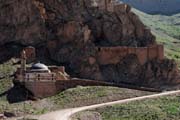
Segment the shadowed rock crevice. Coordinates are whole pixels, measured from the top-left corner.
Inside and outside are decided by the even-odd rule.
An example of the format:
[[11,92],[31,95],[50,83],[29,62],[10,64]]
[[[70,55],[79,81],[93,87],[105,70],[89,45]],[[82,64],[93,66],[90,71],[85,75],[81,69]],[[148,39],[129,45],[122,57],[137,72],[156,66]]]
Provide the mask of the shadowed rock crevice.
[[32,99],[33,97],[32,93],[22,86],[20,85],[18,85],[17,84],[11,88],[7,91],[5,91],[5,92],[0,94],[0,97],[6,96],[7,98],[7,100],[10,104],[15,103],[21,102]]

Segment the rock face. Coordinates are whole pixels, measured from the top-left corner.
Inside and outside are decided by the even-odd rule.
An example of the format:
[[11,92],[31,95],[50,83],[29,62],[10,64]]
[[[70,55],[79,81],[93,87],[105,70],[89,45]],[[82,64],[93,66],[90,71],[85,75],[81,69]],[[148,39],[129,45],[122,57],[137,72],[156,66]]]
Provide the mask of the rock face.
[[180,1],[178,0],[119,0],[132,6],[135,7],[135,8],[147,13],[154,14],[163,14],[168,15],[175,14],[180,12]]
[[0,10],[1,8],[0,17],[0,45],[4,45],[4,44],[13,42],[15,43],[24,44],[22,45],[32,44],[32,45],[43,42],[47,33],[46,34],[45,24],[43,24],[43,20],[40,15],[38,8],[34,6],[33,0],[9,0],[1,0]]
[[[86,26],[92,31],[91,41],[99,45],[113,45],[111,46],[120,45],[131,45],[144,46],[149,43],[153,43],[154,41],[151,34],[139,20],[137,16],[129,10],[123,9],[125,10],[118,9],[114,12],[109,12],[105,10],[99,10],[99,7],[93,7],[94,2],[101,4],[97,1],[89,0],[67,0],[69,1],[61,0],[62,1],[54,0],[13,0],[15,1],[7,0],[1,0],[1,4],[0,7],[1,11],[0,16],[0,45],[1,45],[13,42],[18,44],[29,45],[36,45],[45,41],[50,40],[58,40],[61,44],[65,44],[70,42],[75,41],[79,43],[83,42],[83,36]],[[142,43],[146,41],[147,43]]]
[[177,67],[177,64],[172,60],[165,59],[161,61],[150,61],[144,65],[142,70],[141,73],[142,76],[139,78],[145,78],[149,80],[147,81],[143,81],[147,83],[144,84],[150,84],[148,85],[156,86],[166,84],[175,84],[180,83],[179,78],[180,80],[180,76],[179,71]]
[[161,87],[158,85],[176,84],[180,83],[179,78],[180,80],[180,76],[179,71],[175,62],[171,60],[165,59],[161,61],[155,60],[150,61],[143,65],[140,65],[140,63],[138,60],[137,56],[133,55],[129,55],[126,57],[121,61],[118,64],[114,65],[110,64],[110,65],[101,66],[101,70],[105,80],[107,81],[111,80],[111,82],[116,83],[120,82],[121,83],[126,83],[138,85],[142,85],[154,87]]
[[[30,45],[35,47],[39,50],[37,54],[41,57],[43,55],[60,64],[65,64],[72,76],[98,80],[105,80],[119,83],[123,81],[134,84],[135,82],[139,83],[141,73],[146,67],[139,64],[139,60],[129,58],[128,56],[124,58],[124,61],[119,61],[119,63],[115,65],[110,65],[104,66],[99,64],[97,60],[98,47],[106,46],[111,47],[120,46],[143,47],[154,45],[156,45],[155,37],[151,34],[150,30],[146,28],[136,15],[131,10],[131,6],[124,4],[119,4],[114,0],[13,0],[15,1],[7,0],[1,0],[0,11],[0,46],[28,46]],[[141,80],[145,81],[149,81],[149,78],[145,75]],[[154,79],[153,71],[146,69],[147,71],[152,73],[151,78]],[[157,63],[160,67],[162,62]],[[127,74],[130,77],[126,77]],[[173,69],[169,71],[175,70]]]

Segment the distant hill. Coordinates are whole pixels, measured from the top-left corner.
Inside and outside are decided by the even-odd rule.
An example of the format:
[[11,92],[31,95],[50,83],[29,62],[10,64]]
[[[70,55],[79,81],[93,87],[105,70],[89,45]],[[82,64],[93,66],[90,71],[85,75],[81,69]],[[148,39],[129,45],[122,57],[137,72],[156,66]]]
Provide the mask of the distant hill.
[[143,23],[151,29],[152,33],[156,36],[156,40],[159,42],[164,44],[165,48],[165,53],[168,58],[171,58],[176,60],[180,68],[180,65],[180,20],[180,0],[118,0],[125,3],[130,4],[133,8],[132,10],[138,15]]
[[135,8],[146,13],[153,14],[167,14],[165,15],[175,14],[180,12],[180,0],[119,0],[125,3],[127,3],[134,7]]
[[172,15],[158,15],[160,14],[155,15],[151,15],[143,12],[136,9],[132,9],[134,13],[135,12],[138,15],[145,25],[151,28],[152,33],[156,36],[156,40],[159,42],[164,44],[165,48],[165,53],[168,58],[175,59],[180,67],[180,32],[180,13],[179,13]]

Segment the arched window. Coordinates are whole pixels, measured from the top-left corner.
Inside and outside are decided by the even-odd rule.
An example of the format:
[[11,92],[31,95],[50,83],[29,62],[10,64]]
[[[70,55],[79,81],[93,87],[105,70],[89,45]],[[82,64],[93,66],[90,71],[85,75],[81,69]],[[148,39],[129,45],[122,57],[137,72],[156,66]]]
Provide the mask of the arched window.
[[40,81],[40,74],[38,74],[38,81]]

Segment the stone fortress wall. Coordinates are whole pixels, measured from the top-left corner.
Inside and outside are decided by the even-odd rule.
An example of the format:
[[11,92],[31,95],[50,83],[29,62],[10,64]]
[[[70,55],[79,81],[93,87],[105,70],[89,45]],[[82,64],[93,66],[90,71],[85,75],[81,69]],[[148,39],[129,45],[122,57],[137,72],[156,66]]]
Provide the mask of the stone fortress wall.
[[116,64],[122,59],[128,55],[131,54],[135,54],[138,58],[141,65],[145,64],[148,61],[150,61],[154,59],[163,60],[164,58],[164,49],[163,45],[152,45],[154,46],[144,47],[120,47],[122,46],[114,47],[98,47],[98,55],[97,60],[100,65],[115,64]]
[[119,11],[123,12],[130,11],[130,9],[131,9],[129,5],[122,3],[118,2],[120,1],[108,0],[96,0],[94,1],[98,3],[95,3],[98,5],[96,6],[100,8],[98,9],[105,10],[106,10],[110,12]]

